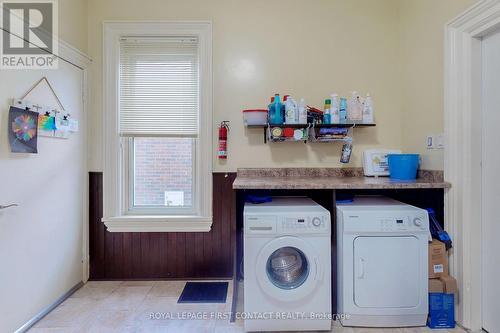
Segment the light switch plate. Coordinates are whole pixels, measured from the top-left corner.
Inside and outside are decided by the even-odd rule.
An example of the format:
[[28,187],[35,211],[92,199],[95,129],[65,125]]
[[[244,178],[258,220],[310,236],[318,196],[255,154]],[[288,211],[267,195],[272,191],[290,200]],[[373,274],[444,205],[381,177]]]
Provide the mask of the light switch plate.
[[434,147],[434,136],[432,135],[428,135],[427,138],[427,149],[433,149]]
[[426,145],[427,149],[444,149],[445,147],[445,143],[444,134],[431,134],[427,136],[427,138]]

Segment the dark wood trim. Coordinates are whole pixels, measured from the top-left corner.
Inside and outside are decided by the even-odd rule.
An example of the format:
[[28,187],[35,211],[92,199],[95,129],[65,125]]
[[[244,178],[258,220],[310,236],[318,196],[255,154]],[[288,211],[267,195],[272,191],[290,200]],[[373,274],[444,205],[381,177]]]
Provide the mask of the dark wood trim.
[[92,172],[89,175],[89,220],[90,280],[174,279],[233,278],[234,269],[234,253],[236,245],[235,234],[236,230],[235,213],[235,193],[232,189],[232,184],[236,176],[236,173],[213,173],[213,222],[211,231],[204,233],[109,233],[101,221],[103,204],[102,189],[102,173]]

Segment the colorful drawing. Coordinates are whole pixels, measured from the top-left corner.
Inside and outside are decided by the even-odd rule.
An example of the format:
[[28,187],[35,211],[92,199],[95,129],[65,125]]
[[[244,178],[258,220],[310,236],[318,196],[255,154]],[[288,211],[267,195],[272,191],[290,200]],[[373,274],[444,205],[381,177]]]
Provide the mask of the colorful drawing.
[[66,139],[69,138],[70,130],[69,124],[69,120],[65,117],[56,117],[55,125],[56,129],[54,133],[54,137]]
[[9,114],[9,130],[8,135],[12,153],[37,153],[37,140],[38,118],[38,113],[14,107],[10,107]]
[[26,142],[32,139],[36,134],[37,130],[35,118],[33,116],[24,114],[24,115],[17,116],[12,124],[12,129],[18,140],[22,140]]
[[53,137],[56,129],[55,117],[41,114],[38,118],[38,133],[40,136],[44,136]]

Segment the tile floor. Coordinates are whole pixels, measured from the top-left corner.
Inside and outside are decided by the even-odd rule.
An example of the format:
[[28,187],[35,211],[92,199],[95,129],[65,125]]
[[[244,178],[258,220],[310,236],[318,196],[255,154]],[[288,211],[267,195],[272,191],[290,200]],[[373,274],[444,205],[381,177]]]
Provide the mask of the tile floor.
[[[90,281],[28,331],[32,333],[78,333],[139,332],[153,333],[158,332],[194,332],[198,333],[209,332],[225,333],[244,332],[242,320],[231,324],[228,318],[201,318],[193,320],[185,320],[178,318],[161,318],[163,314],[178,313],[189,315],[196,313],[206,313],[208,317],[212,313],[228,314],[231,310],[232,289],[232,281],[229,281],[228,301],[224,304],[176,304],[186,281]],[[416,332],[463,333],[462,329],[433,331],[426,328],[396,329],[363,329],[343,328],[334,322],[332,332],[349,333],[412,333]],[[242,311],[242,297],[238,297],[237,311]],[[151,319],[152,313],[159,318]],[[243,288],[238,288],[241,295]]]

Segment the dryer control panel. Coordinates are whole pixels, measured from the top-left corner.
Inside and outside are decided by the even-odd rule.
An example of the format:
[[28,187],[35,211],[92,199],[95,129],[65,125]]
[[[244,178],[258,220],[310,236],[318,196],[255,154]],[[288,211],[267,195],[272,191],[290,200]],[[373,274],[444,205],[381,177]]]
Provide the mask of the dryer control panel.
[[383,215],[378,212],[373,212],[370,214],[365,212],[361,212],[356,214],[348,213],[344,213],[343,218],[343,227],[346,232],[390,232],[399,233],[429,231],[429,225],[428,216],[425,214],[418,211],[414,213],[404,214],[399,213]]

